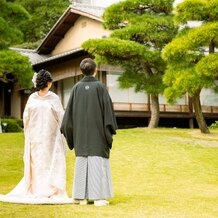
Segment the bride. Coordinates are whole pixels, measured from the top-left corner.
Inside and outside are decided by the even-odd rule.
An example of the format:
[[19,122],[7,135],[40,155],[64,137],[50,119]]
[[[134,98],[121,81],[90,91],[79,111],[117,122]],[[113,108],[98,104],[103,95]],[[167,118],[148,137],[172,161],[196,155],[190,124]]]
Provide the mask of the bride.
[[0,201],[17,203],[40,204],[71,203],[72,199],[67,196],[66,189],[66,144],[60,130],[60,126],[63,117],[64,111],[58,96],[49,90],[52,85],[52,76],[47,70],[40,70],[35,77],[34,85],[37,91],[31,94],[24,109],[23,117],[25,141],[24,152],[24,176],[16,187],[9,193],[5,195],[0,195]]

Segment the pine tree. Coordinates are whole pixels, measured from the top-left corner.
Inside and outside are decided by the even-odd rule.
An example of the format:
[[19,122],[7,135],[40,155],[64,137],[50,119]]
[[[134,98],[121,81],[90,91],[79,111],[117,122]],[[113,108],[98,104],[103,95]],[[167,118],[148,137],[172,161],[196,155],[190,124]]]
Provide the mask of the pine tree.
[[21,86],[25,87],[29,87],[31,84],[32,72],[32,68],[28,58],[21,55],[14,51],[8,49],[10,46],[24,42],[23,41],[24,35],[21,29],[22,21],[28,19],[29,15],[27,11],[22,7],[18,4],[4,0],[0,0],[0,12],[1,10],[0,19],[0,33],[1,31],[0,38],[0,81],[4,84],[16,82]]
[[161,52],[164,46],[171,41],[178,30],[174,27],[172,16],[172,0],[125,0],[127,1],[122,1],[107,8],[103,16],[104,24],[105,28],[113,31],[109,38],[103,39],[92,39],[87,41],[82,45],[84,49],[96,56],[97,63],[107,63],[115,65],[119,65],[123,68],[124,72],[119,79],[120,84],[122,88],[134,87],[136,92],[144,92],[150,94],[151,98],[151,118],[149,123],[149,127],[153,128],[158,126],[159,118],[159,104],[158,95],[163,92],[164,86],[162,82],[162,78],[165,68],[165,63],[161,57]]
[[[203,88],[212,88],[216,87],[215,81],[218,75],[218,55],[217,51],[218,43],[218,24],[217,20],[218,16],[218,0],[186,0],[178,5],[175,11],[175,21],[181,28],[181,30],[176,38],[165,47],[162,56],[167,62],[167,69],[164,78],[164,82],[167,86],[164,94],[168,100],[172,103],[186,93],[189,95],[192,101],[195,112],[196,119],[199,127],[202,133],[210,133],[203,115],[200,100],[200,93]],[[201,24],[190,29],[189,25],[190,21],[197,21]]]

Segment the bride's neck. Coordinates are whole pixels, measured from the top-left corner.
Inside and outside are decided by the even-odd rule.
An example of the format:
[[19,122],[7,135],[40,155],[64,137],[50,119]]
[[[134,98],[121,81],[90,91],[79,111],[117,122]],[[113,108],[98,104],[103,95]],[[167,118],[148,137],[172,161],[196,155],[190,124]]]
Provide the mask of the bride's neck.
[[39,96],[45,96],[49,91],[50,90],[46,88],[38,91]]

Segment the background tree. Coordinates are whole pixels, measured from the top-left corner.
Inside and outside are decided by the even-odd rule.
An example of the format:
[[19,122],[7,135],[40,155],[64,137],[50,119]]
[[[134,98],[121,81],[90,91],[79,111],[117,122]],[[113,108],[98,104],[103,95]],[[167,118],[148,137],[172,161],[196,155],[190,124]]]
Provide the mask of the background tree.
[[[209,131],[202,112],[200,100],[200,93],[203,88],[212,88],[216,87],[215,80],[218,76],[218,56],[217,52],[218,42],[218,24],[217,20],[218,16],[218,0],[186,0],[178,5],[175,12],[175,22],[183,28],[176,38],[165,47],[163,51],[163,57],[168,63],[167,69],[163,79],[165,84],[168,86],[165,91],[164,94],[171,104],[187,92],[192,101],[195,112],[196,119],[199,127],[202,133],[209,133]],[[193,28],[188,27],[187,25],[189,21],[201,21],[200,25]]]
[[15,1],[23,6],[28,12],[31,15],[30,19],[22,21],[22,30],[25,34],[25,42],[29,42],[30,43],[23,46],[31,48],[35,46],[36,47],[40,42],[48,33],[53,26],[69,5],[69,0],[42,0],[38,1],[34,0],[15,0]]
[[4,0],[0,0],[0,12],[1,10],[0,17],[0,49],[3,49],[8,48],[9,45],[14,44],[18,44],[22,42],[24,37],[24,35],[20,28],[21,28],[21,24],[23,20],[28,19],[29,19],[29,15],[27,11],[21,6],[12,2],[11,2]]
[[32,68],[28,58],[21,55],[14,51],[8,50],[8,47],[12,45],[22,43],[23,41],[24,35],[21,29],[22,24],[23,20],[29,19],[29,15],[27,11],[21,6],[12,2],[4,0],[0,0],[0,34],[0,81],[4,84],[13,82],[17,82],[21,86],[29,86],[32,76]]
[[122,1],[107,8],[103,16],[105,29],[106,28],[113,31],[109,38],[103,39],[92,39],[85,42],[82,47],[90,53],[96,56],[97,63],[107,63],[121,66],[125,72],[119,77],[120,87],[125,88],[134,87],[136,92],[145,92],[151,95],[151,118],[148,126],[152,128],[158,126],[159,118],[159,104],[158,95],[163,92],[164,87],[162,82],[162,78],[165,68],[165,64],[161,57],[161,51],[164,46],[171,41],[177,31],[177,30],[174,26],[172,18],[172,5],[173,1],[169,0],[134,0],[136,1],[126,0],[127,1]]

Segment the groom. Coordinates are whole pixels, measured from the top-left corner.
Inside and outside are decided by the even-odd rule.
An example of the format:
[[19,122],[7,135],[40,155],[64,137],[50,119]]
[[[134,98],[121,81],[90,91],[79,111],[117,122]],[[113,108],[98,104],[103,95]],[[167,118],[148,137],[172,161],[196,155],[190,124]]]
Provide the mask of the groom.
[[87,204],[89,200],[94,200],[94,206],[104,206],[110,204],[106,199],[113,196],[112,183],[109,159],[110,151],[112,147],[113,135],[116,134],[117,125],[112,105],[112,101],[104,84],[95,79],[96,71],[96,63],[90,58],[85,58],[80,64],[80,68],[84,76],[84,78],[77,83],[72,89],[61,127],[61,131],[66,138],[68,145],[71,150],[74,148],[76,159],[75,164],[74,185],[73,198],[75,199],[75,203],[83,204]]

